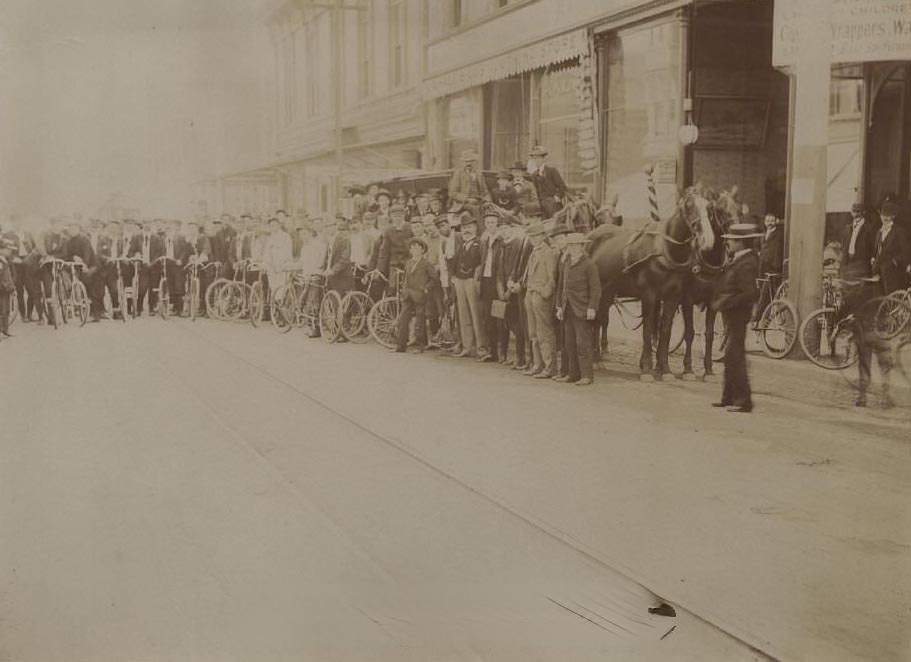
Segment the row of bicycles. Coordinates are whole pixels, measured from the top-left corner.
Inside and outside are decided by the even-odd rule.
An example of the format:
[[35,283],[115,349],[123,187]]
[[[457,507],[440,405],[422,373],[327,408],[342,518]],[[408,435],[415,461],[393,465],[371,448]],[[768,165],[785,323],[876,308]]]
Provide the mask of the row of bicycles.
[[392,348],[396,346],[397,322],[402,306],[400,295],[404,281],[404,271],[395,268],[389,277],[377,270],[356,272],[355,277],[362,287],[342,294],[328,287],[325,275],[308,274],[292,266],[283,270],[284,281],[270,290],[263,265],[253,260],[244,260],[234,264],[232,276],[218,278],[206,289],[204,304],[207,314],[212,319],[236,322],[248,322],[255,327],[269,323],[282,334],[301,328],[311,336],[319,336],[331,343],[342,339],[355,343],[363,343],[372,339],[383,347]]

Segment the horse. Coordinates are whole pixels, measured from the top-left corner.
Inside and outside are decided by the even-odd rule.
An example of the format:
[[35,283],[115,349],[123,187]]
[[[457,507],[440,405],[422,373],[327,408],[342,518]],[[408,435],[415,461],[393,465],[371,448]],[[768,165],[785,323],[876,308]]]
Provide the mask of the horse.
[[[668,363],[670,331],[674,315],[679,305],[693,263],[695,250],[708,251],[715,245],[716,240],[709,214],[710,202],[698,187],[689,187],[680,199],[676,212],[663,222],[651,224],[638,231],[612,225],[603,225],[589,233],[589,254],[597,267],[602,285],[602,297],[599,308],[599,318],[605,325],[609,315],[609,309],[617,295],[640,299],[642,314],[642,350],[639,363],[641,380],[651,381],[671,372]],[[653,344],[657,335],[656,361],[653,365]]]
[[684,344],[683,379],[688,380],[694,379],[692,364],[692,348],[695,335],[694,318],[694,309],[697,304],[702,307],[705,317],[705,335],[704,376],[714,375],[713,362],[714,328],[717,312],[710,306],[715,287],[721,274],[725,257],[725,247],[722,235],[731,224],[740,218],[740,205],[735,203],[735,192],[724,191],[716,197],[708,190],[704,196],[713,203],[707,207],[715,241],[708,250],[698,249],[693,252],[693,265],[684,286],[684,290],[680,305],[684,326],[683,340]]

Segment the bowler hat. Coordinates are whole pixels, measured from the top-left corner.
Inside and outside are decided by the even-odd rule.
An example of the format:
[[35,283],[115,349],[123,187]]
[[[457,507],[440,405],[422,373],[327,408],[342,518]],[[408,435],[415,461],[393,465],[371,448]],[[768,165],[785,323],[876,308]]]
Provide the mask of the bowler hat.
[[893,201],[887,201],[882,204],[880,211],[880,215],[894,218],[898,212],[898,207]]
[[518,171],[525,172],[528,166],[520,161],[515,161],[509,170],[514,171]]
[[548,150],[544,146],[540,145],[536,145],[531,148],[530,153],[529,151],[530,156],[548,156]]
[[764,233],[759,231],[757,225],[750,223],[738,223],[730,225],[727,231],[721,237],[725,239],[744,239],[759,238],[764,236]]
[[461,157],[462,162],[473,162],[478,160],[478,156],[476,152],[472,149],[467,149],[462,152]]
[[542,221],[533,221],[527,226],[526,233],[529,236],[542,235],[546,234],[546,229]]
[[510,171],[506,169],[501,169],[497,175],[497,179],[503,179],[512,180],[513,176]]
[[463,228],[467,225],[478,225],[478,221],[476,217],[468,211],[463,211],[459,216],[459,223]]

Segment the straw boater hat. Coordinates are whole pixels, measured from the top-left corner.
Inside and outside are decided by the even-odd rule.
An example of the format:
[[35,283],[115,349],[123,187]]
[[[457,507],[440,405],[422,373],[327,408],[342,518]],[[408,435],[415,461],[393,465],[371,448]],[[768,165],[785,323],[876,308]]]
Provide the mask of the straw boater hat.
[[728,231],[722,235],[722,239],[745,239],[760,238],[764,236],[764,233],[759,231],[757,225],[750,223],[738,223],[729,226]]

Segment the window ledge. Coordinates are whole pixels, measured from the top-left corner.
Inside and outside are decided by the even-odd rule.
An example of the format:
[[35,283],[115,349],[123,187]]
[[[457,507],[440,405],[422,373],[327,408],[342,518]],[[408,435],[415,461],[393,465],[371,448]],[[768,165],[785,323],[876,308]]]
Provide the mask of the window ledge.
[[441,35],[427,40],[424,46],[429,47],[447,40],[451,38],[497,18],[539,1],[541,0],[518,0],[515,2],[511,3],[505,7],[494,9],[493,11],[478,18],[473,19],[458,26],[447,28],[445,32]]

